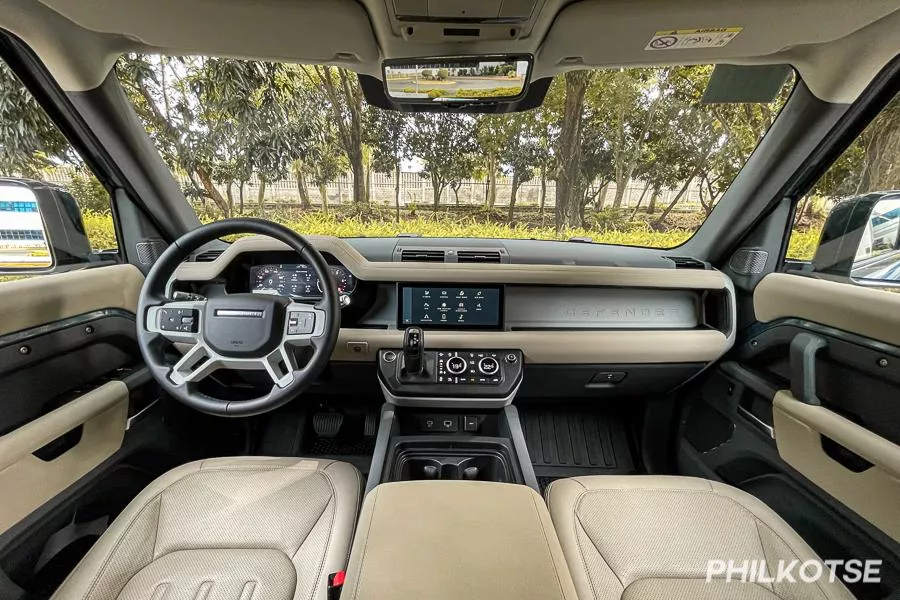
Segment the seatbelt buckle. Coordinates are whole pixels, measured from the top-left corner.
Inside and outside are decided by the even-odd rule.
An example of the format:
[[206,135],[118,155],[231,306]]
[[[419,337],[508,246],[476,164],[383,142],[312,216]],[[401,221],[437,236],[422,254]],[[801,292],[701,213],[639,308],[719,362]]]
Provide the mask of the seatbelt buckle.
[[342,570],[331,574],[328,577],[327,600],[339,600],[342,588],[345,582],[346,572]]

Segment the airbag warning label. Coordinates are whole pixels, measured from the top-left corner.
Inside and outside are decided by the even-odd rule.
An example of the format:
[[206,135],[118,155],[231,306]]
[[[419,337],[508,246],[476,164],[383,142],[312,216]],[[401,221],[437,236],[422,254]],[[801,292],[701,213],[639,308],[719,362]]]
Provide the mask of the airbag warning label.
[[743,27],[729,27],[725,28],[714,28],[686,29],[657,31],[646,46],[644,50],[681,50],[701,48],[713,48],[725,46],[742,31]]

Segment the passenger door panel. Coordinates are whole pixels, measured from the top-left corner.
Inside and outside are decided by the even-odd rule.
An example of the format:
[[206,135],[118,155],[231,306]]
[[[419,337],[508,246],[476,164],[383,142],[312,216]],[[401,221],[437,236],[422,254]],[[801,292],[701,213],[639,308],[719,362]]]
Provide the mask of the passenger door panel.
[[[756,495],[772,506],[825,558],[883,559],[882,582],[850,586],[860,598],[880,598],[900,588],[900,307],[900,294],[789,274],[770,274],[754,289],[753,306],[757,321],[740,332],[731,354],[687,392],[679,432],[678,469],[683,473],[720,479]],[[803,343],[808,339],[821,340],[821,350],[804,353]]]

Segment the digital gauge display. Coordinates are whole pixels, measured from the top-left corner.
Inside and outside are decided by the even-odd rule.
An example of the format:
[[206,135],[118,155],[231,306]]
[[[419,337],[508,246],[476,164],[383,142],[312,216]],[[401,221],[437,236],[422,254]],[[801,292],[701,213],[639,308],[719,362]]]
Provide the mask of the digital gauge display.
[[[296,298],[321,298],[323,290],[323,284],[311,266],[304,264],[272,264],[252,266],[250,270],[250,290],[254,293],[276,294]],[[335,265],[330,265],[329,269],[337,287],[338,293],[342,295],[350,295],[355,290],[357,282],[354,276],[343,266]]]

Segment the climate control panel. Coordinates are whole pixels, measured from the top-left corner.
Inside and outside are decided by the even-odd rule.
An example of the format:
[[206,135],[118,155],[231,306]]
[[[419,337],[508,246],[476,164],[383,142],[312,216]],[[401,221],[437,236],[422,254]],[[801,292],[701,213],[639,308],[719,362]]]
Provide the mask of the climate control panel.
[[452,400],[457,397],[462,399],[483,398],[511,398],[521,381],[523,356],[521,350],[433,349],[424,350],[421,370],[410,369],[405,363],[404,353],[400,350],[386,349],[380,351],[378,361],[379,375],[389,401],[393,398],[408,398]]
[[506,359],[511,366],[518,363],[518,355],[508,352],[505,359],[503,354],[493,351],[438,351],[436,357],[437,383],[476,385],[495,385],[500,384],[503,378],[503,369],[500,363]]

